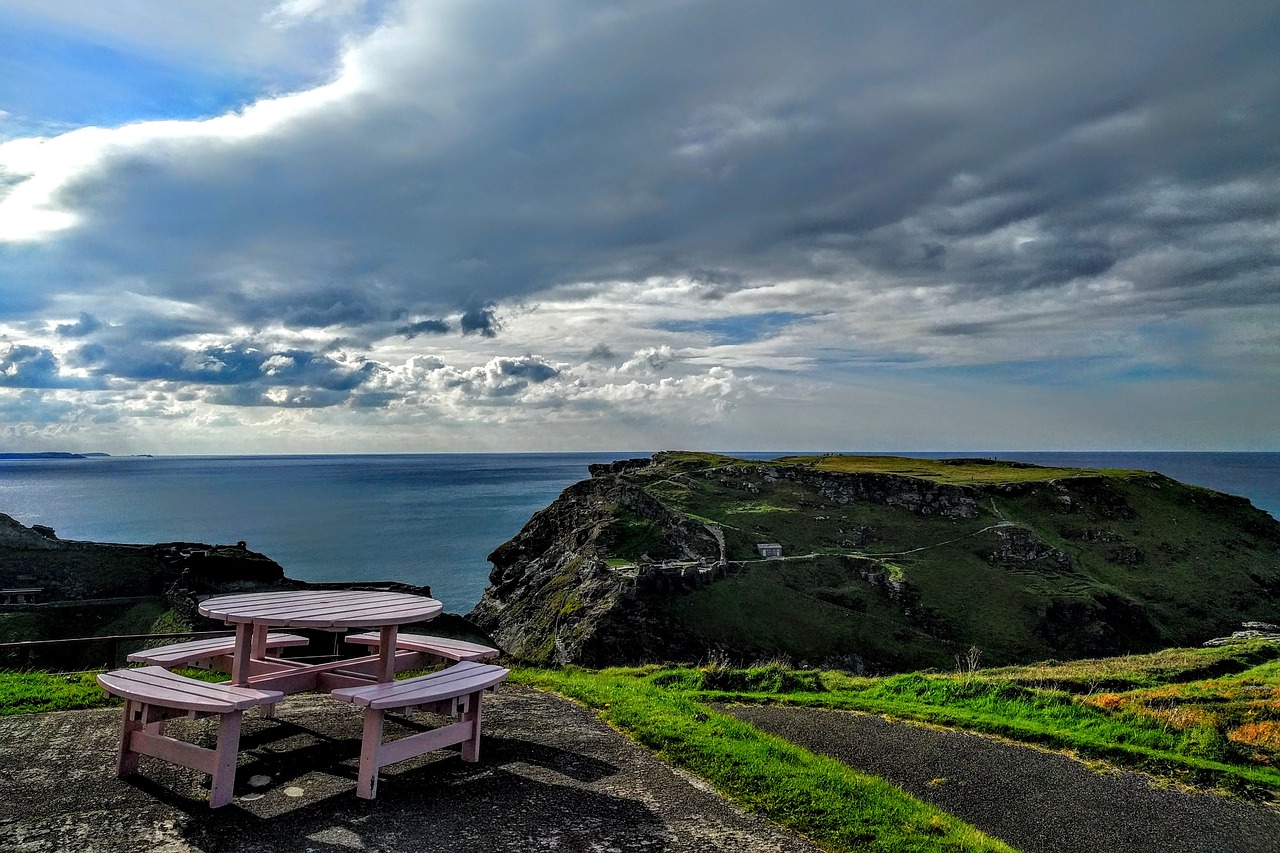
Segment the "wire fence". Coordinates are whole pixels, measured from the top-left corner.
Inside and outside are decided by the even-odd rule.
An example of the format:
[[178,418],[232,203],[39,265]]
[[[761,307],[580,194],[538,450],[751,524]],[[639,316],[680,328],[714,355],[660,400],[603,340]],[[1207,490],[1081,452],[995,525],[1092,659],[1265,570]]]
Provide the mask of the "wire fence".
[[[118,667],[126,664],[128,655],[139,650],[173,641],[206,638],[235,636],[233,631],[188,631],[165,633],[118,635],[0,643],[0,670],[64,672]],[[339,635],[317,632],[311,643],[306,649],[313,652],[330,643],[324,641],[332,637],[332,649],[322,654],[298,655],[289,653],[289,657],[301,660],[328,660],[348,656],[342,651]],[[322,637],[320,644],[314,641]]]

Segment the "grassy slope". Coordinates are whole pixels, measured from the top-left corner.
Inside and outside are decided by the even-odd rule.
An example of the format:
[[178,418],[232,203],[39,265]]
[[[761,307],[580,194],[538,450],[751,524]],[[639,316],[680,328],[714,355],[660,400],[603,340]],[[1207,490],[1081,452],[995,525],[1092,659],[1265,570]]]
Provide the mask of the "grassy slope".
[[659,682],[710,700],[781,703],[832,709],[871,712],[1003,736],[1018,741],[1068,749],[1177,780],[1237,793],[1271,797],[1280,792],[1280,647],[1263,641],[1220,648],[1168,650],[1147,655],[956,673],[911,673],[881,678],[855,678],[838,673],[798,672],[774,666],[747,670],[711,668],[666,670],[654,676]]
[[[686,626],[707,636],[709,648],[717,638],[796,660],[829,658],[853,651],[880,667],[899,669],[949,665],[972,644],[982,648],[991,662],[1010,662],[1089,652],[1094,629],[1083,616],[1099,598],[1122,610],[1137,601],[1156,630],[1154,637],[1135,624],[1129,648],[1141,651],[1165,645],[1193,643],[1233,629],[1242,618],[1275,619],[1275,609],[1260,592],[1259,582],[1280,583],[1272,542],[1246,531],[1257,517],[1249,508],[1215,500],[1215,493],[1142,472],[1051,468],[1016,464],[878,457],[794,457],[779,461],[828,471],[894,473],[947,484],[984,488],[975,520],[922,517],[903,509],[860,502],[839,506],[826,504],[814,490],[789,480],[760,477],[770,464],[699,453],[664,454],[664,464],[630,475],[670,506],[722,527],[730,560],[753,561],[755,542],[778,541],[788,555],[825,554],[821,559],[748,564],[737,577],[660,604]],[[996,531],[983,530],[1003,521],[1014,522],[1072,558],[1067,571],[1045,560],[1027,569],[993,566],[986,555],[997,546]],[[906,582],[917,594],[907,618],[884,584],[867,580],[875,571]],[[1060,614],[1052,640],[1032,629],[1037,621]],[[990,488],[996,484],[1047,484],[1030,493]],[[1073,500],[1066,506],[1051,479],[1064,484]]]

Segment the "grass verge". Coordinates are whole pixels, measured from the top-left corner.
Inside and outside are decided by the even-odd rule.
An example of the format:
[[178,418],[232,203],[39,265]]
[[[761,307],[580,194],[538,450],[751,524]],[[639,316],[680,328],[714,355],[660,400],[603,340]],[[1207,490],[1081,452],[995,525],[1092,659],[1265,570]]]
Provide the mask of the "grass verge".
[[[96,681],[97,671],[62,673],[0,671],[0,716],[16,714],[115,707],[121,705],[121,700],[106,695]],[[179,669],[180,673],[189,677],[209,681],[224,681],[227,677],[225,673],[196,669]]]
[[855,772],[839,762],[809,752],[709,708],[691,694],[662,688],[647,677],[647,670],[610,670],[595,672],[570,668],[563,670],[516,670],[511,678],[518,682],[556,692],[598,711],[603,719],[671,763],[701,776],[742,807],[805,836],[827,850],[896,853],[935,851],[1011,851],[1006,845],[877,778]]

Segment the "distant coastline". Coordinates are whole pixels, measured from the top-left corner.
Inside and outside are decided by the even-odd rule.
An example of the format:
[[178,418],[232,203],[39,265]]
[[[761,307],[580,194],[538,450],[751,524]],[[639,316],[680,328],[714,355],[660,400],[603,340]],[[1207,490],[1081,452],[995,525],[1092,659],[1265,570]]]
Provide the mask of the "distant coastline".
[[[111,454],[100,452],[91,452],[81,453],[52,451],[50,452],[0,452],[0,460],[39,460],[111,458]],[[137,457],[152,458],[150,454],[137,454]]]
[[83,454],[67,452],[36,452],[34,453],[0,453],[0,459],[10,460],[17,459],[85,459],[91,456],[107,456],[107,454]]

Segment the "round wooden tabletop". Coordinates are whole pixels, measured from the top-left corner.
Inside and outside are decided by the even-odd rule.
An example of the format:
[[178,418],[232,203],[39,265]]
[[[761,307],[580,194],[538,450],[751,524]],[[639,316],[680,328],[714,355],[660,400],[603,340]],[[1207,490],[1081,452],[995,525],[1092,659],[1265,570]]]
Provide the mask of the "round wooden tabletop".
[[293,591],[249,593],[218,596],[206,600],[198,606],[199,614],[229,623],[246,623],[286,627],[313,628],[348,628],[396,625],[430,620],[442,612],[443,604],[434,598],[395,592],[350,590],[303,590]]

